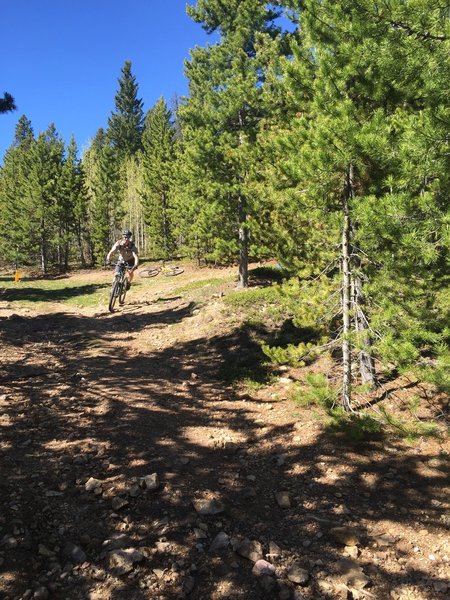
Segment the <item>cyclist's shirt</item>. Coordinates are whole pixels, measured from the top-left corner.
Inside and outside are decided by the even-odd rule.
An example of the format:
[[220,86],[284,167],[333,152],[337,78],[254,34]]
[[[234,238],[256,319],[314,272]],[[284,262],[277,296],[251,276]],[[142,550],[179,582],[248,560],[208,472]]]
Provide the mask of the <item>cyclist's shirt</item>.
[[114,244],[113,249],[118,251],[124,261],[130,263],[134,261],[133,253],[138,255],[138,250],[134,242],[130,242],[127,247],[122,239]]

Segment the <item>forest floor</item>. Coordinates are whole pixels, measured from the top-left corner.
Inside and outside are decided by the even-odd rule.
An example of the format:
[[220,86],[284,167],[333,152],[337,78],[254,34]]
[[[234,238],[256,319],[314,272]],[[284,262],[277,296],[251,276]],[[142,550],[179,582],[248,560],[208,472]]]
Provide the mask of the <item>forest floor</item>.
[[[306,600],[352,598],[443,600],[450,596],[450,448],[446,437],[420,437],[411,442],[393,434],[356,444],[326,431],[324,413],[317,408],[298,406],[289,391],[303,377],[304,369],[274,369],[260,386],[235,374],[268,368],[258,342],[239,310],[232,311],[223,301],[235,291],[234,269],[197,269],[189,266],[176,278],[137,279],[123,307],[110,314],[105,308],[111,273],[77,272],[66,278],[68,287],[56,292],[30,290],[25,280],[0,292],[1,369],[0,374],[0,594],[1,600],[50,599],[128,600],[149,599],[236,600],[241,599]],[[442,417],[443,407],[433,395],[411,379],[391,380],[391,393],[377,399],[400,414],[412,397],[420,397],[419,416]],[[93,290],[104,289],[104,305],[84,306],[64,302]]]

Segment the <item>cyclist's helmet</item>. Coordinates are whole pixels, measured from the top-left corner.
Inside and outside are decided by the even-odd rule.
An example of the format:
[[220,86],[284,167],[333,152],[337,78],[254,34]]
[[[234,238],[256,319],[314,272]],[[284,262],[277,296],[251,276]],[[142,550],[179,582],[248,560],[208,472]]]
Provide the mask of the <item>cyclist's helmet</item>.
[[132,232],[129,230],[124,230],[123,233],[123,237],[129,239],[131,239],[132,235]]

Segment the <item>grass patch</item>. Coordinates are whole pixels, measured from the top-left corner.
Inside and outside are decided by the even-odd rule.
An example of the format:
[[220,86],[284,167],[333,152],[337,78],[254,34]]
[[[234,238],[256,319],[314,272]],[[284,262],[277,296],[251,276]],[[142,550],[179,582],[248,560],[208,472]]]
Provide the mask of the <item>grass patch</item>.
[[315,374],[311,373],[306,375],[305,380],[306,387],[304,386],[293,389],[291,393],[291,399],[298,405],[304,407],[312,406],[313,405],[322,407],[324,410],[329,411],[334,407],[337,399],[337,389],[330,385],[326,377],[322,374]]
[[381,439],[383,436],[383,424],[366,413],[350,413],[346,412],[341,408],[335,408],[329,412],[330,418],[324,429],[329,433],[343,437],[349,441],[355,443],[371,440]]
[[193,281],[182,286],[176,289],[174,293],[180,293],[192,291],[212,286],[218,286],[224,283],[225,279],[219,278],[210,278],[206,279],[197,281]]
[[224,303],[234,309],[248,309],[260,308],[265,305],[272,304],[274,305],[279,303],[278,287],[275,285],[269,287],[236,291],[230,293],[224,297]]
[[36,304],[50,302],[57,302],[84,307],[94,306],[104,301],[111,284],[108,282],[99,282],[84,284],[79,282],[69,281],[64,278],[59,279],[41,279],[37,280],[29,279],[23,279],[20,283],[9,282],[5,282],[1,285],[4,289],[1,300],[26,306],[32,306]]
[[440,432],[437,424],[429,421],[413,420],[408,420],[399,418],[388,412],[382,405],[379,409],[385,424],[394,434],[409,442],[413,442],[422,437],[440,438]]

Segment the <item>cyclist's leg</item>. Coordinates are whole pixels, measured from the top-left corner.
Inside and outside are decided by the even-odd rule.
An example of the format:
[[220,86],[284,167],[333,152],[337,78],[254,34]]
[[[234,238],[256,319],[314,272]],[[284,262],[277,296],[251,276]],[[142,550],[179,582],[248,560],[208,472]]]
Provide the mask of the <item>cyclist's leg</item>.
[[130,289],[131,283],[133,279],[134,275],[134,269],[133,271],[134,263],[134,259],[132,260],[127,262],[129,268],[127,270],[127,290]]

